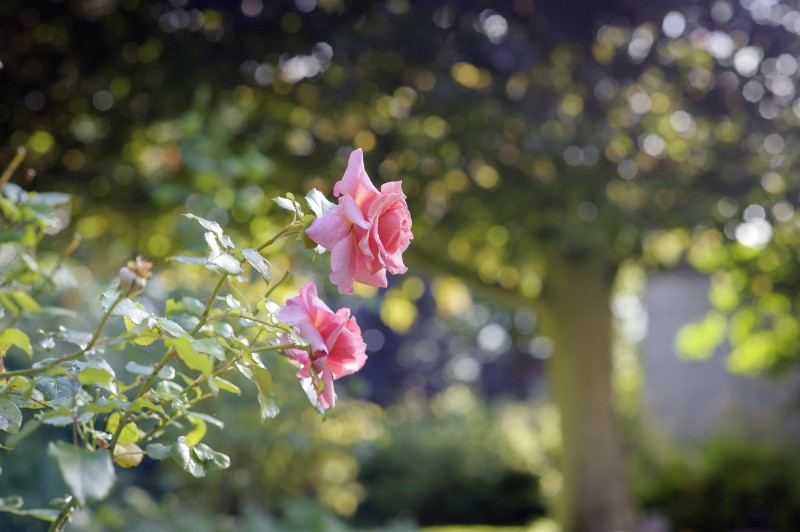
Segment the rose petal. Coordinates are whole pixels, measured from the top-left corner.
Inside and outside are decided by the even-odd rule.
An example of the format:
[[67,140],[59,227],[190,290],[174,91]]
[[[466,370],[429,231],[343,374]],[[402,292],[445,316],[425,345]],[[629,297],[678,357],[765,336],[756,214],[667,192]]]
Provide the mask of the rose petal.
[[347,237],[352,228],[352,222],[345,215],[343,208],[338,205],[333,207],[330,211],[320,218],[313,221],[310,226],[306,229],[305,233],[310,239],[330,251],[341,240]]

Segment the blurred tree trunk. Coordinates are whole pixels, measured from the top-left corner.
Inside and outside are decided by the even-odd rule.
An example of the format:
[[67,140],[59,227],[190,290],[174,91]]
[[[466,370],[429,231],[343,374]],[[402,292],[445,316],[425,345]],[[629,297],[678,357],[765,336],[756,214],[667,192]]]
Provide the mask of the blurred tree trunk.
[[633,505],[629,493],[612,390],[611,351],[612,330],[610,300],[616,267],[589,259],[568,259],[552,254],[548,259],[543,299],[542,325],[545,333],[553,339],[555,345],[548,369],[553,384],[555,401],[560,410],[563,441],[561,463],[563,486],[559,499],[558,516],[563,532],[608,532],[633,529]]

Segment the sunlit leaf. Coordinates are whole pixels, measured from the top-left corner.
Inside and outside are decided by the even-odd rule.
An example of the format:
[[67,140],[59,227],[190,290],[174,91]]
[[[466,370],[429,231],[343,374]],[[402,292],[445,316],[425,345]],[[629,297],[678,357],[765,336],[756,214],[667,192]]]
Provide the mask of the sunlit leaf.
[[270,264],[256,249],[245,249],[241,251],[247,261],[262,277],[268,284],[271,279]]
[[171,456],[183,469],[196,478],[204,477],[206,473],[206,469],[202,463],[197,461],[188,444],[185,437],[181,436],[171,448]]
[[169,339],[165,341],[165,345],[174,348],[180,359],[190,368],[201,372],[207,375],[209,375],[214,365],[208,355],[202,354],[195,351],[189,338],[179,338]]
[[114,447],[113,458],[114,462],[124,468],[134,467],[140,464],[144,456],[144,451],[139,446],[134,443],[118,444]]
[[[144,432],[139,429],[134,422],[127,422],[119,435],[118,443],[136,443],[144,436]],[[110,414],[107,420],[105,431],[111,434],[116,433],[119,423],[119,413],[115,412]]]
[[193,447],[202,441],[207,432],[207,427],[205,421],[193,415],[187,416],[189,420],[195,427],[190,432],[185,435],[186,442],[191,447]]
[[9,328],[0,333],[0,356],[5,355],[10,347],[15,346],[25,352],[28,356],[32,356],[33,352],[30,340],[27,334],[19,329]]

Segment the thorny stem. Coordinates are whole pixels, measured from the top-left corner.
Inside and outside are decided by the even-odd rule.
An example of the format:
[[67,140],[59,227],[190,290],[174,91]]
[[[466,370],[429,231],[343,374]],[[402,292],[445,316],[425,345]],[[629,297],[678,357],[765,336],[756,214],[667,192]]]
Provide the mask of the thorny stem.
[[61,510],[58,516],[48,529],[48,532],[62,532],[66,526],[68,522],[73,510],[77,508],[78,504],[77,498],[71,495]]

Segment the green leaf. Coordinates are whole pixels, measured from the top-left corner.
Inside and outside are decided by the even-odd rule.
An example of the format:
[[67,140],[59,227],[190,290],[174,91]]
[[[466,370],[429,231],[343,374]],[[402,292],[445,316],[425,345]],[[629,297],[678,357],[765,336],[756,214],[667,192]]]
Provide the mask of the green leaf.
[[199,371],[207,375],[211,373],[213,366],[211,359],[206,355],[198,353],[193,348],[189,338],[175,338],[166,340],[165,343],[168,347],[173,347],[181,360],[191,369]]
[[209,255],[207,261],[208,265],[214,269],[221,270],[232,275],[240,275],[243,271],[238,260],[231,256],[220,246],[218,241],[214,234],[209,232],[203,235],[210,249]]
[[[118,440],[119,443],[136,443],[144,436],[144,432],[139,429],[133,422],[128,422],[123,429]],[[109,415],[106,425],[106,432],[113,434],[116,432],[119,424],[119,413],[116,412]]]
[[159,329],[170,335],[174,337],[179,337],[190,338],[189,334],[177,323],[173,321],[163,317],[159,317],[157,320],[157,325]]
[[195,458],[202,463],[208,470],[223,469],[227,469],[230,465],[230,458],[225,454],[215,451],[206,445],[204,444],[199,444],[192,449]]
[[57,461],[62,477],[72,493],[83,506],[88,501],[101,500],[107,496],[116,479],[110,454],[104,450],[91,451],[74,446],[65,442],[50,442],[47,453]]
[[244,257],[251,266],[261,275],[265,282],[269,283],[271,279],[270,264],[256,249],[243,249],[242,253]]
[[36,387],[42,394],[45,400],[49,402],[55,406],[59,406],[71,403],[73,397],[77,392],[76,388],[80,388],[78,384],[73,382],[69,377],[61,376],[52,377],[46,376],[37,379]]
[[207,425],[203,420],[193,415],[187,416],[189,420],[194,426],[193,430],[186,434],[185,438],[188,445],[192,447],[200,443],[207,433]]
[[205,338],[201,339],[192,340],[192,346],[197,352],[207,354],[212,356],[219,360],[225,360],[225,350],[216,338]]
[[126,443],[124,444],[117,444],[114,449],[113,456],[113,461],[117,464],[124,468],[134,467],[140,464],[144,455],[144,451],[139,446],[134,443]]
[[62,406],[57,409],[46,412],[41,417],[42,422],[47,425],[61,427],[70,425],[75,422],[79,423],[87,421],[93,417],[94,413],[90,411],[86,411],[78,413],[73,413],[73,410],[67,406]]
[[172,450],[172,446],[166,446],[162,444],[157,443],[153,443],[147,445],[145,449],[148,456],[153,459],[158,460],[163,460],[170,456]]
[[140,303],[132,301],[133,300],[127,298],[118,303],[112,312],[112,315],[117,316],[121,316],[129,319],[133,324],[138,325],[146,321],[153,315],[144,308]]
[[113,368],[103,359],[96,358],[84,362],[82,361],[76,362],[77,378],[83,384],[89,386],[95,386],[115,394],[117,393],[117,388],[114,381],[115,375]]
[[24,502],[22,498],[18,496],[7,496],[9,497],[0,498],[0,509],[10,508],[15,509],[21,508]]
[[21,426],[22,420],[22,414],[18,407],[12,402],[6,399],[0,398],[0,430],[13,434],[18,432]]
[[23,515],[29,516],[46,521],[51,522],[55,521],[60,514],[60,510],[55,509],[39,508],[34,509],[30,509],[24,510],[22,512]]
[[215,237],[219,240],[222,245],[229,249],[236,247],[231,240],[224,234],[222,229],[217,222],[205,219],[190,213],[187,213],[183,215],[188,218],[193,219],[199,222],[201,226],[213,233]]
[[224,379],[220,377],[214,377],[213,380],[214,383],[219,389],[224,390],[237,395],[241,395],[241,390],[235,385],[229,381]]
[[335,206],[335,204],[329,201],[322,192],[314,188],[309,191],[305,198],[310,210],[315,214],[317,218],[321,218],[323,216]]
[[276,398],[274,382],[269,371],[255,364],[252,364],[247,366],[252,376],[250,377],[258,389],[258,398],[260,407],[261,419],[274,418],[280,411]]
[[202,463],[197,461],[188,444],[185,437],[181,436],[172,447],[171,452],[171,457],[186,471],[196,478],[200,478],[204,477],[206,473],[206,469]]
[[[142,365],[132,361],[130,361],[126,364],[125,369],[130,372],[139,375],[145,376],[150,375],[154,368],[154,366],[150,366]],[[174,378],[175,372],[173,368],[169,366],[163,366],[158,375],[161,379],[169,379]]]
[[292,199],[287,198],[283,197],[276,197],[271,200],[274,202],[280,207],[287,210],[301,214],[302,212],[300,204]]
[[9,293],[13,298],[19,307],[30,312],[38,313],[41,310],[40,305],[27,293],[23,291],[14,291]]
[[15,346],[22,350],[31,358],[33,353],[30,340],[27,334],[20,330],[15,328],[9,328],[0,333],[0,356],[4,356],[11,346]]

